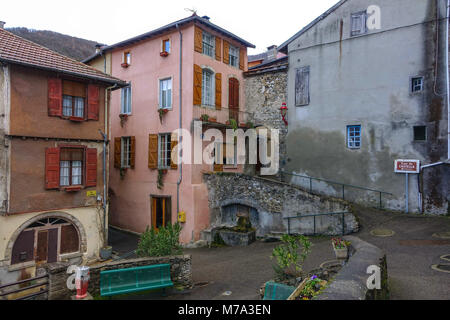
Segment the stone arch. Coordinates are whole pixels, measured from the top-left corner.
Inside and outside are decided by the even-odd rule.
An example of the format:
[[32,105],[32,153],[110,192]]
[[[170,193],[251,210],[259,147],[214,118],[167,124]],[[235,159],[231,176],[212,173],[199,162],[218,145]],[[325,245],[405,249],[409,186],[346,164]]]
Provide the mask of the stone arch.
[[50,212],[38,215],[32,218],[21,224],[19,228],[17,228],[10,238],[5,252],[5,260],[9,264],[11,261],[12,251],[14,244],[19,236],[27,227],[36,222],[43,219],[48,218],[60,218],[64,219],[73,224],[76,228],[80,241],[80,253],[85,253],[87,250],[87,237],[85,229],[81,222],[76,218],[72,215],[65,212],[56,211],[54,212]]
[[227,207],[235,205],[239,205],[247,207],[256,210],[256,216],[252,216],[251,211],[250,214],[250,219],[252,223],[252,226],[258,230],[260,229],[260,216],[263,211],[263,210],[259,204],[255,201],[251,199],[246,199],[232,198],[234,199],[229,199],[225,200],[220,203],[220,223],[224,223],[223,219],[226,215],[225,211]]

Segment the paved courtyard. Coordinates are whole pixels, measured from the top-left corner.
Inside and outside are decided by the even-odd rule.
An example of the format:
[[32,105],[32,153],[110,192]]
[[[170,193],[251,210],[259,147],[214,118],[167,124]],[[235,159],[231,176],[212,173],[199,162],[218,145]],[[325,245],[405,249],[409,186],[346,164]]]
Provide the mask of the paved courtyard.
[[[450,253],[450,240],[434,238],[433,233],[450,231],[450,217],[429,217],[392,213],[369,209],[358,209],[358,215],[362,225],[361,231],[356,236],[381,248],[386,251],[391,294],[391,299],[450,299],[450,273],[439,272],[431,269],[431,265],[446,262],[440,260],[440,256]],[[267,243],[259,241],[248,247],[205,248],[185,250],[184,253],[192,255],[193,282],[199,285],[187,292],[170,295],[164,299],[189,300],[244,300],[259,299],[258,290],[263,283],[273,278],[274,273],[272,267],[273,262],[270,258],[273,249],[279,243]],[[305,270],[309,271],[318,267],[322,262],[334,259],[334,254],[330,244],[329,238],[324,237],[312,238],[314,244],[312,251],[305,264]],[[111,230],[110,241],[115,251],[124,254],[136,248],[139,237]],[[392,237],[376,237],[369,232],[376,228],[392,229],[395,233]],[[160,295],[137,295],[135,299],[160,299]],[[228,290],[231,294],[225,295]]]

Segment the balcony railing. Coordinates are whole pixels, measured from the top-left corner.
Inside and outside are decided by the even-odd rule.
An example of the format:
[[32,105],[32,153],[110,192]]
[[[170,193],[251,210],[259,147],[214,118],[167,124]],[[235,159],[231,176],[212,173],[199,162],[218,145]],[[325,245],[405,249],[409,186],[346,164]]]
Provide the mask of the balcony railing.
[[250,113],[236,109],[221,108],[220,110],[217,110],[213,107],[194,106],[193,113],[193,118],[204,122],[213,123],[218,123],[226,125],[230,125],[230,120],[232,119],[236,120],[238,126],[242,126],[246,125],[250,123],[254,124],[254,120],[253,113]]

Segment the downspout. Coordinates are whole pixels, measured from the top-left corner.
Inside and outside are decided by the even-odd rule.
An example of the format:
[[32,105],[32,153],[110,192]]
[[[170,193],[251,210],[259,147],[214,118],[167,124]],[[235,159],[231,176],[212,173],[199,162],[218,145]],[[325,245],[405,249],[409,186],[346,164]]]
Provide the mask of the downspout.
[[104,212],[103,219],[103,226],[104,242],[103,247],[108,247],[108,236],[106,223],[107,207],[108,196],[107,187],[107,176],[106,171],[107,161],[106,156],[107,152],[108,136],[109,127],[108,124],[109,116],[108,109],[109,111],[108,104],[109,103],[108,94],[109,92],[117,88],[117,84],[114,85],[105,89],[105,131],[104,133],[99,130],[103,138],[103,183],[104,187],[103,194],[103,214]]
[[447,0],[447,5],[446,26],[446,44],[445,49],[446,55],[445,53],[446,65],[446,72],[447,94],[447,101],[448,121],[448,152],[447,159],[450,159],[450,90],[449,59],[449,29],[450,25],[449,21],[450,17],[450,0]]
[[[179,130],[179,134],[177,135],[178,139],[178,145],[180,149],[181,144],[181,140],[182,118],[182,54],[183,36],[178,24],[177,22],[176,27],[180,35],[179,66]],[[183,177],[182,176],[183,172],[182,161],[178,161],[179,171],[179,178],[177,184],[177,215],[180,211],[180,188],[182,181]],[[182,153],[178,152],[178,157],[182,157]]]

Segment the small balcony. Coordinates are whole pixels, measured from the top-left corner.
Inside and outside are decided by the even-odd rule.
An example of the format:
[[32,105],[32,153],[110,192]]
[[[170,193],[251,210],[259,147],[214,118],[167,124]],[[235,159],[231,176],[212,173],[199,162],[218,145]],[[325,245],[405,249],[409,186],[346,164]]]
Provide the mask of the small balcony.
[[231,119],[235,120],[238,126],[243,128],[248,127],[254,124],[254,118],[252,113],[250,113],[236,109],[221,108],[220,110],[217,110],[213,107],[193,106],[193,116],[194,120],[198,120],[210,124],[214,124],[226,126],[232,126]]

